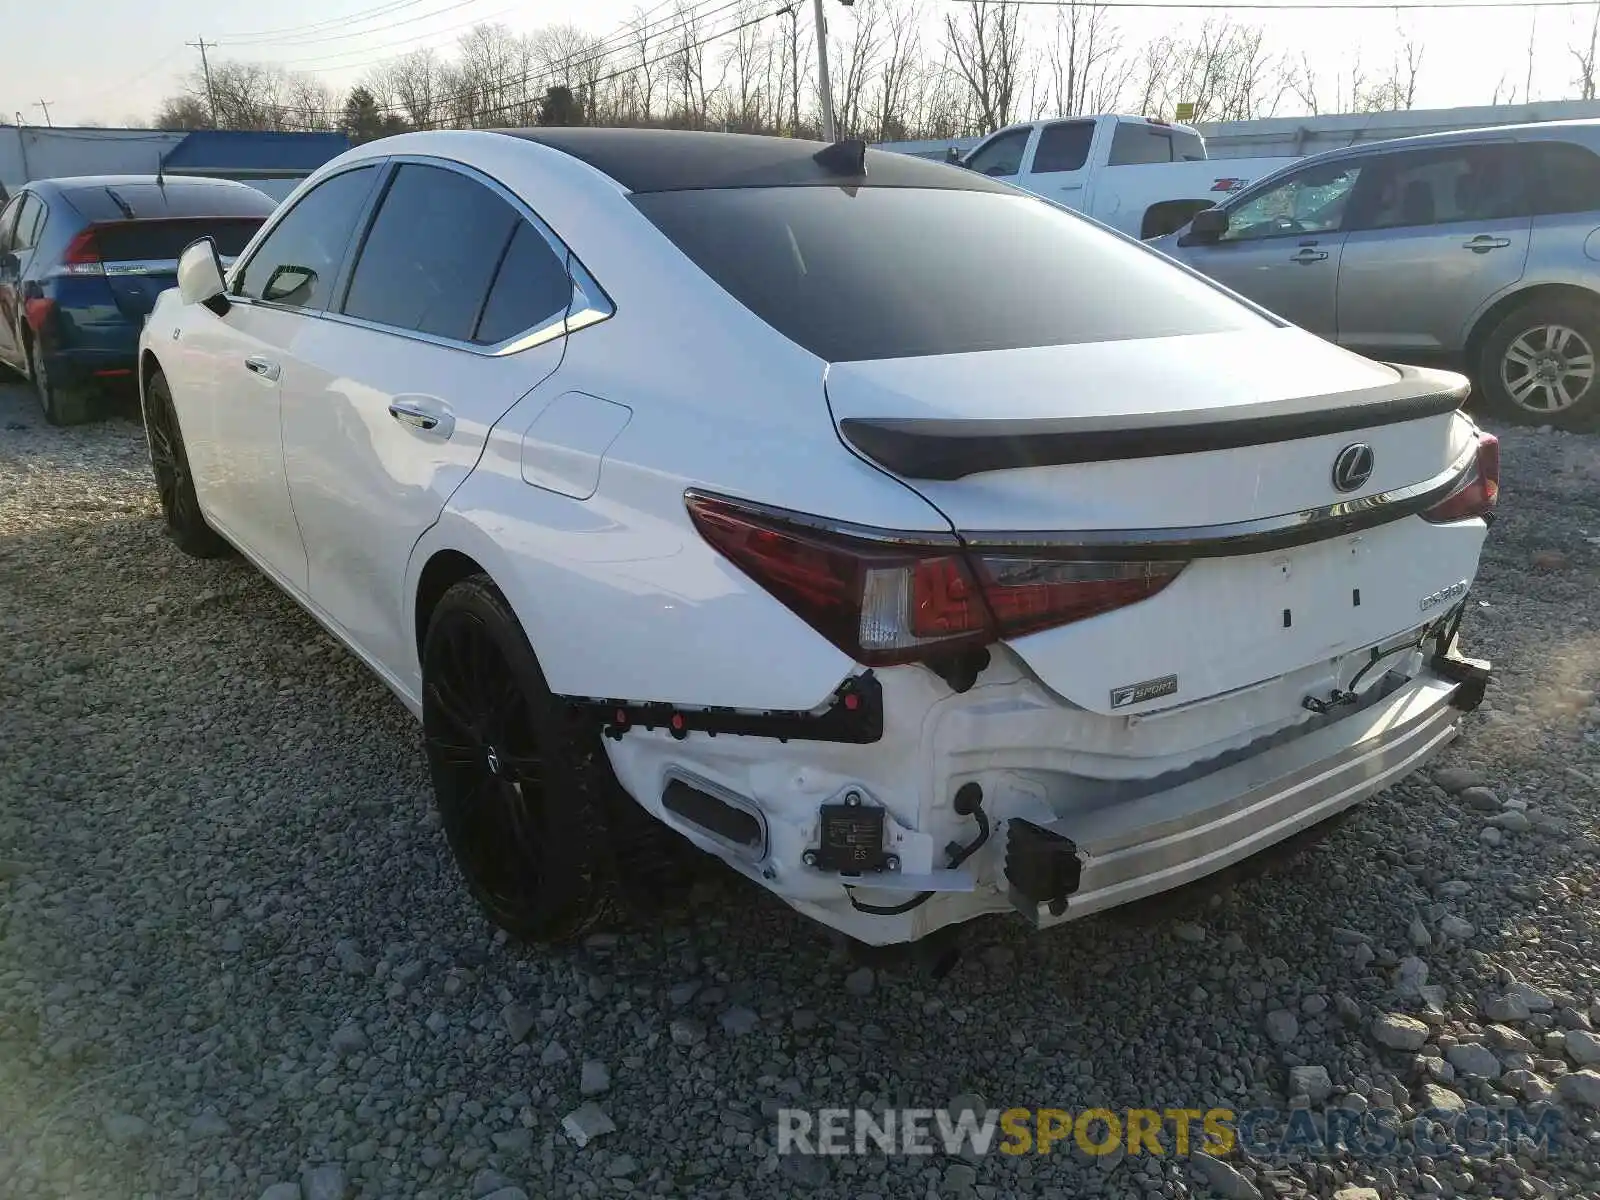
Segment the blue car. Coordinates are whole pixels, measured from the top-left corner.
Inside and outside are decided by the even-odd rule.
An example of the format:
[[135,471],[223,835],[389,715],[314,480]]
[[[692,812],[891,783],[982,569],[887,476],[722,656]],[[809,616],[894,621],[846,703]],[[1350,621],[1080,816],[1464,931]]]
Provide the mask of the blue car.
[[216,179],[103,176],[36,181],[21,188],[0,211],[0,360],[30,379],[49,422],[60,425],[80,422],[91,417],[97,392],[106,384],[133,379],[139,333],[161,290],[175,285],[178,256],[187,245],[204,236],[213,237],[225,261],[241,252],[277,202],[245,184]]

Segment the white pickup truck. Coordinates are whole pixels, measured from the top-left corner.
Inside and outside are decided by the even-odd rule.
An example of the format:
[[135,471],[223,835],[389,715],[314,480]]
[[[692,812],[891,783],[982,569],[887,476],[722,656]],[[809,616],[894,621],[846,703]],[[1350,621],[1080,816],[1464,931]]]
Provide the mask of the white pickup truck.
[[979,173],[1002,179],[1133,236],[1146,240],[1183,227],[1196,212],[1214,205],[1252,181],[1299,159],[1293,157],[1208,161],[1204,140],[1193,127],[1127,116],[1103,115],[1019,124],[1000,130],[954,161]]

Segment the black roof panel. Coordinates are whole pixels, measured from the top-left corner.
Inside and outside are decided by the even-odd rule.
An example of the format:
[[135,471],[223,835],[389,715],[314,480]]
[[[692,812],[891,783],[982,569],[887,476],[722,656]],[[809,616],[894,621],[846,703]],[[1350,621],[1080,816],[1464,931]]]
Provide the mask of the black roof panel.
[[855,186],[1007,191],[1007,186],[963,169],[892,152],[867,149],[865,179],[836,175],[815,161],[814,155],[827,145],[821,142],[768,136],[662,129],[542,127],[498,132],[546,145],[587,163],[634,193],[699,189],[789,186]]

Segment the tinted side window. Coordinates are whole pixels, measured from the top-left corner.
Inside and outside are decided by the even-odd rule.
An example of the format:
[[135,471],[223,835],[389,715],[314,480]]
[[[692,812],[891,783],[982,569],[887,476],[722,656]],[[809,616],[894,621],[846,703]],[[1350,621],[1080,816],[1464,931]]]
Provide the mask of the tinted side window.
[[334,280],[379,171],[377,165],[349,170],[326,180],[304,196],[273,228],[242,271],[234,291],[241,296],[297,307],[320,309],[327,305]]
[[521,220],[500,264],[473,338],[481,344],[496,344],[543,323],[570,307],[573,290],[566,266],[542,236],[527,222]]
[[1013,177],[1019,172],[1031,129],[1023,128],[999,135],[978,148],[965,163],[968,168],[982,174],[993,177]]
[[480,183],[456,171],[408,163],[401,166],[385,196],[357,261],[343,309],[347,315],[394,327],[462,341],[471,339],[497,270],[520,219],[509,204]]
[[1095,127],[1094,122],[1080,121],[1060,123],[1048,126],[1042,131],[1036,152],[1033,173],[1046,173],[1078,170],[1086,164]]
[[28,249],[36,245],[43,226],[46,210],[41,200],[33,193],[24,197],[12,247],[16,251]]
[[0,254],[9,252],[12,247],[15,225],[24,197],[19,195],[10,201],[0,213]]
[[1562,142],[1532,142],[1522,148],[1529,161],[1533,208],[1536,215],[1588,212],[1600,210],[1600,157],[1580,146]]
[[1445,150],[1409,152],[1375,158],[1370,176],[1352,209],[1352,229],[1377,229],[1426,226],[1459,221],[1500,219],[1524,214],[1528,209],[1521,173],[1511,146],[1463,146]]
[[1113,140],[1108,165],[1113,166],[1172,162],[1174,157],[1171,138],[1167,131],[1133,123],[1118,123]]
[[1170,131],[1170,137],[1174,161],[1207,161],[1207,154],[1203,139],[1196,133],[1175,129]]

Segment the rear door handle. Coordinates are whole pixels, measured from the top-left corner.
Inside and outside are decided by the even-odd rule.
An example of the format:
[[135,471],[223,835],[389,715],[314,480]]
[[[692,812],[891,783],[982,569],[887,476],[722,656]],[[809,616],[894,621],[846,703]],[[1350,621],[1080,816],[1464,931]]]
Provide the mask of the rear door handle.
[[1329,257],[1328,253],[1311,247],[1306,247],[1299,250],[1295,255],[1291,256],[1291,261],[1303,264],[1308,264],[1325,260]]
[[1477,236],[1463,243],[1463,247],[1476,253],[1482,254],[1495,249],[1506,248],[1511,245],[1510,239],[1490,236],[1485,234]]
[[281,373],[280,364],[259,356],[253,356],[246,359],[244,366],[253,373],[267,380],[274,381],[278,380]]
[[389,404],[388,412],[395,420],[410,428],[431,434],[442,439],[448,439],[454,431],[454,418],[449,406],[431,397],[398,397]]

